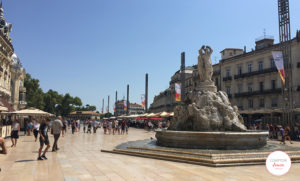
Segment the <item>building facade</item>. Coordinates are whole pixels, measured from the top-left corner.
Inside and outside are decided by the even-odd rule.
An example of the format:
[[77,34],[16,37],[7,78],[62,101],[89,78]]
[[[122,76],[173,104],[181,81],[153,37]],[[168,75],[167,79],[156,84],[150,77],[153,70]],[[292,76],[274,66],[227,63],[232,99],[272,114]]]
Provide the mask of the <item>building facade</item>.
[[[142,105],[135,103],[130,103],[129,110],[129,115],[131,115],[144,114],[145,112],[144,107],[143,109]],[[115,116],[125,115],[127,114],[127,110],[124,110],[124,100],[121,100],[117,101],[116,105],[116,109]]]
[[[279,110],[282,109],[284,103],[282,93],[282,83],[274,62],[272,55],[272,51],[280,50],[282,44],[274,44],[274,39],[265,36],[264,38],[256,40],[255,50],[246,53],[246,48],[242,49],[231,48],[227,48],[220,52],[222,58],[218,64],[213,65],[214,72],[212,78],[218,89],[227,93],[232,104],[237,106],[242,114],[246,122],[250,123],[251,121],[264,118],[281,119],[282,111]],[[291,54],[293,105],[295,109],[300,108],[300,31],[297,31],[296,37],[291,40]],[[170,84],[169,88],[157,95],[150,107],[150,112],[161,112],[163,111],[172,112],[176,105],[174,85],[176,82],[180,82],[180,71],[177,71],[171,78]],[[197,66],[190,66],[192,67],[187,67],[185,83],[186,92],[191,91],[198,85],[199,81]],[[299,114],[295,113],[294,121],[299,121],[300,119]]]
[[14,54],[14,50],[11,39],[9,33],[11,32],[12,24],[7,22],[4,17],[3,13],[2,2],[0,8],[0,106],[6,108],[2,110],[8,109],[6,111],[11,111],[20,109],[24,108],[26,104],[25,97],[26,90],[24,87],[25,71],[20,62],[19,58]]

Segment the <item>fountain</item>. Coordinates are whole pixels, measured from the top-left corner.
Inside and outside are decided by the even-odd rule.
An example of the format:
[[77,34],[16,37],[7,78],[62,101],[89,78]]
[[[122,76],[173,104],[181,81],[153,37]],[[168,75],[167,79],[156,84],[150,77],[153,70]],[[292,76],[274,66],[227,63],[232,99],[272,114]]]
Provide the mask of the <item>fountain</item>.
[[238,108],[235,106],[231,106],[231,104],[226,93],[222,91],[218,91],[212,80],[213,69],[210,57],[213,51],[209,46],[204,46],[199,50],[198,65],[198,70],[200,82],[196,88],[186,94],[186,99],[174,109],[174,117],[168,130],[157,130],[156,132],[157,144],[162,146],[182,148],[196,148],[219,149],[244,149],[259,148],[266,145],[267,141],[268,132],[254,131],[247,131],[247,130],[243,123],[243,119],[238,112]]
[[217,167],[224,166],[236,166],[245,165],[264,164],[269,153],[278,150],[285,151],[290,157],[293,162],[300,162],[300,149],[296,147],[292,147],[271,142],[267,143],[268,132],[264,131],[251,131],[247,130],[243,123],[243,118],[239,115],[237,106],[231,106],[226,92],[218,91],[212,80],[212,76],[213,70],[210,57],[212,53],[212,49],[208,46],[203,46],[199,51],[198,64],[198,68],[200,83],[194,90],[186,93],[183,100],[174,110],[174,116],[168,129],[156,130],[156,140],[152,138],[144,140],[131,141],[118,145],[114,150],[100,150],[104,152],[135,156],[194,164]]

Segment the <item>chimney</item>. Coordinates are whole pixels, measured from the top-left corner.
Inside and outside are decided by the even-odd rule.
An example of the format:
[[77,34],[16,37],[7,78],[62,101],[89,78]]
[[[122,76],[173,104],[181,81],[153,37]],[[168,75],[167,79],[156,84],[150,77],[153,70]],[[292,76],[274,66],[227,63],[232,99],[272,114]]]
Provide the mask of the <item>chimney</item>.
[[246,52],[246,46],[244,46],[244,55]]

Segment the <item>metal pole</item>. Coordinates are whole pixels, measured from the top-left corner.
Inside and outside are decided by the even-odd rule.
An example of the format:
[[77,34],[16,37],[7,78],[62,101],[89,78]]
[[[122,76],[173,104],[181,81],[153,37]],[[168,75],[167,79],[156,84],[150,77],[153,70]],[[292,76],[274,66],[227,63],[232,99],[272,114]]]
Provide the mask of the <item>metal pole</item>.
[[129,83],[127,86],[127,115],[129,115],[130,104],[129,99]]
[[148,110],[148,73],[146,73],[145,78],[145,112],[149,111]]
[[181,71],[181,75],[180,73],[181,79],[181,101],[184,102],[185,100],[185,52],[182,52],[181,55],[181,69],[180,67]]
[[103,97],[102,104],[102,113],[104,113],[104,99]]
[[108,107],[107,108],[109,114],[109,108],[110,96],[108,94]]
[[115,116],[117,116],[117,92],[116,90],[115,97],[115,108],[116,112],[115,110]]

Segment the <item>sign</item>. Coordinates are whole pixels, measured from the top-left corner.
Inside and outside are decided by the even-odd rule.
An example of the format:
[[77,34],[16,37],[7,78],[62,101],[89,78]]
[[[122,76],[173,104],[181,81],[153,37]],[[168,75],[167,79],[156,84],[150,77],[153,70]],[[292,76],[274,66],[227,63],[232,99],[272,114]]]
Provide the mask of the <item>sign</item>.
[[175,98],[176,102],[180,102],[181,100],[181,83],[175,83]]
[[284,66],[283,55],[282,51],[272,51],[272,53],[274,60],[275,64],[280,75],[281,79],[284,85],[285,81],[285,73]]
[[270,154],[269,155],[266,160],[266,167],[269,172],[273,175],[277,176],[281,176],[285,174],[290,170],[291,164],[291,160],[289,156],[284,152],[280,151],[275,151]]
[[141,97],[141,104],[144,109],[145,106],[145,94],[142,94]]
[[128,101],[124,100],[124,108],[125,112],[127,109],[127,102]]

